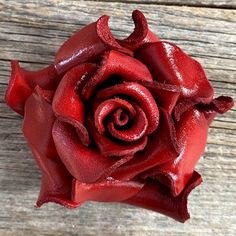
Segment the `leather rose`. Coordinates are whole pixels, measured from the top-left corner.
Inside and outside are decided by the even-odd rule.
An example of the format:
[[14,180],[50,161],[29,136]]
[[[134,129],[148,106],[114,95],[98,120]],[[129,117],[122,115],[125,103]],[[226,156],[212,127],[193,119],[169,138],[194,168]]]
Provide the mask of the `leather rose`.
[[214,92],[200,64],[186,54],[174,44],[159,40],[148,28],[146,19],[140,11],[136,10],[133,14],[135,29],[129,37],[123,40],[118,40],[113,37],[108,26],[108,16],[102,16],[98,21],[87,26],[76,33],[63,44],[57,53],[53,64],[39,71],[31,72],[21,68],[17,61],[12,61],[12,74],[6,94],[6,102],[14,110],[23,116],[23,131],[38,165],[42,172],[42,184],[37,206],[47,202],[55,202],[71,208],[76,207],[87,201],[122,202],[143,207],[162,213],[182,222],[189,218],[187,207],[187,196],[193,188],[201,183],[201,177],[194,169],[205,148],[209,124],[217,113],[223,113],[233,106],[232,98],[223,96],[213,99]]

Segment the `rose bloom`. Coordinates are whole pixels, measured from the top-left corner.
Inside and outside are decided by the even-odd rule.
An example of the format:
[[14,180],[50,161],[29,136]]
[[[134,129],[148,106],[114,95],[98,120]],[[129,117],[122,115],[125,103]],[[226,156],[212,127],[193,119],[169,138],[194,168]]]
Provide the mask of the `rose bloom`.
[[122,202],[156,211],[183,222],[189,218],[187,207],[187,197],[191,190],[202,182],[201,177],[194,169],[205,148],[209,124],[217,113],[223,113],[233,106],[232,98],[223,96],[213,99],[214,92],[200,64],[186,54],[178,47],[172,43],[161,41],[149,30],[146,19],[140,11],[134,10],[133,15],[135,29],[127,39],[119,40],[114,38],[108,26],[108,16],[102,16],[98,21],[88,25],[76,33],[63,44],[57,53],[53,64],[39,71],[33,72],[22,69],[17,61],[12,61],[12,73],[6,95],[6,102],[15,111],[23,116],[23,131],[37,163],[42,173],[41,189],[37,203],[38,207],[47,202],[55,202],[70,208],[78,207],[86,201]]

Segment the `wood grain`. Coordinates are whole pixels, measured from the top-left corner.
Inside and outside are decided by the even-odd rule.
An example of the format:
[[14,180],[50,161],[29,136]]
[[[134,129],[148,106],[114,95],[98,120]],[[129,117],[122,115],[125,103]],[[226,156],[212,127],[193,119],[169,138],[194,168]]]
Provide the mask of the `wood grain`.
[[[129,3],[143,4],[141,3],[150,4],[170,5],[173,6],[191,6],[217,8],[221,8],[232,9],[236,8],[236,4],[235,0],[144,0],[146,1],[140,0],[122,0],[118,2]],[[113,0],[96,0],[94,1],[109,2],[117,2],[119,1]]]
[[[236,11],[234,10],[199,7],[166,6],[167,1],[161,1],[130,3],[82,1],[64,1],[50,0],[44,1],[0,0],[0,156],[0,199],[1,203],[0,224],[0,235],[145,235],[235,235],[236,229],[236,185],[236,115],[235,108],[223,116],[217,117],[210,130],[206,152],[197,168],[203,176],[205,182],[191,194],[189,201],[190,211],[193,218],[184,225],[153,212],[124,205],[118,204],[88,203],[76,210],[68,210],[53,204],[49,204],[37,210],[33,206],[36,200],[40,184],[40,175],[21,132],[21,119],[4,104],[4,95],[10,72],[9,64],[11,59],[19,59],[26,68],[34,70],[44,66],[53,61],[54,54],[62,42],[74,32],[90,22],[95,21],[100,15],[105,14],[111,15],[110,25],[114,34],[118,37],[123,37],[131,32],[133,27],[130,17],[132,10],[137,8],[142,10],[147,16],[150,27],[163,39],[173,41],[202,63],[210,80],[215,88],[217,95],[223,94],[233,96],[236,100],[236,35],[235,31]],[[229,6],[233,6],[233,1],[219,1]],[[207,4],[211,5],[213,1],[204,0],[201,5]],[[175,1],[183,3],[188,1]]]

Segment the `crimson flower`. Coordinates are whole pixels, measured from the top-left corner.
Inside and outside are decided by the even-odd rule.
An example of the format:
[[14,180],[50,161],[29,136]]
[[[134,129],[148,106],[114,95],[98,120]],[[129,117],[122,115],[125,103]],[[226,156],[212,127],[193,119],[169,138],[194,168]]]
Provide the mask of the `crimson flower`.
[[108,16],[102,16],[98,21],[88,25],[76,33],[64,43],[56,54],[54,63],[43,69],[35,72],[28,71],[22,68],[17,61],[12,61],[12,73],[6,95],[6,102],[15,111],[23,116],[23,131],[37,163],[42,173],[42,186],[37,203],[38,207],[47,202],[55,202],[70,208],[78,207],[86,201],[121,202],[135,205],[162,213],[182,222],[189,218],[187,207],[187,197],[191,190],[202,182],[201,177],[194,169],[205,148],[209,124],[217,113],[224,113],[233,106],[233,99],[223,96],[213,99],[214,92],[200,64],[172,43],[160,40],[149,30],[146,19],[140,11],[135,10],[132,15],[135,26],[133,33],[126,39],[120,40],[114,38],[108,26]]

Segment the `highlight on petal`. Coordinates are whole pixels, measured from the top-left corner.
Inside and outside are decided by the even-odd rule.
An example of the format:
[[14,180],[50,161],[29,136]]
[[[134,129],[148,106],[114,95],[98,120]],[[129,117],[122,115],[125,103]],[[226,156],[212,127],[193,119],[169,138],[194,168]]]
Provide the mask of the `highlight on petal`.
[[152,96],[148,89],[147,89],[143,86],[135,82],[127,82],[125,83],[116,85],[99,91],[96,96],[98,99],[105,100],[113,96],[124,95],[131,97],[135,103],[136,102],[142,108],[147,118],[148,122],[148,129],[147,133],[149,134],[153,132],[157,127],[159,123],[159,111],[156,102]]
[[138,153],[128,162],[124,165],[114,171],[111,175],[113,178],[121,180],[128,180],[132,179],[136,176],[154,167],[170,161],[175,159],[179,152],[179,148],[175,131],[174,125],[170,115],[165,110],[161,109],[160,112],[160,124],[157,130],[153,134],[148,137],[148,142],[145,148],[142,152]]
[[49,66],[41,70],[33,72],[34,71],[28,71],[24,69],[20,66],[18,61],[11,61],[11,75],[8,87],[5,96],[6,103],[16,112],[23,116],[24,112],[24,106],[27,99],[32,93],[35,87],[38,85],[44,89],[54,90],[59,82],[59,77],[56,72],[53,65],[49,65]]
[[89,100],[94,93],[95,89],[105,81],[110,79],[113,74],[118,75],[122,77],[123,81],[137,81],[135,82],[142,81],[152,81],[152,77],[149,71],[145,65],[136,59],[127,55],[121,53],[116,51],[110,51],[105,53],[99,69],[97,71],[85,85],[82,90],[81,95],[84,100]]
[[39,167],[42,172],[42,181],[40,194],[37,203],[38,207],[45,203],[50,201],[59,203],[66,206],[70,207],[74,207],[78,206],[78,204],[71,202],[71,189],[72,177],[62,163],[56,151],[51,132],[53,124],[55,119],[50,103],[48,103],[49,96],[45,100],[45,95],[50,93],[45,92],[37,87],[36,89],[26,102],[25,107],[25,114],[23,122],[23,133],[26,138],[31,149],[35,159]]
[[131,54],[131,51],[127,49],[122,47],[115,39],[112,35],[108,25],[109,16],[104,15],[99,18],[97,22],[92,23],[86,26],[77,32],[73,35],[66,41],[64,43],[60,48],[57,53],[55,57],[55,66],[58,73],[61,74],[68,70],[74,66],[87,62],[97,61],[100,55],[104,53],[106,50],[110,50],[115,49],[126,53]]
[[137,194],[142,188],[144,184],[139,182],[133,181],[129,181],[125,182],[117,180],[113,180],[111,179],[109,180],[105,180],[101,182],[89,184],[85,183],[82,183],[77,180],[73,180],[73,189],[72,198],[74,202],[79,203],[86,201],[110,202],[116,202],[123,201]]
[[179,47],[171,43],[162,41],[163,42],[149,43],[138,50],[135,56],[139,59],[149,68],[152,73],[153,77],[159,82],[165,83],[166,82],[173,85],[180,86],[181,90],[182,97],[194,98],[200,102],[208,103],[212,100],[214,91],[206,76],[204,71],[199,62],[195,60],[182,51]]
[[155,167],[149,170],[142,174],[144,178],[151,177],[158,180],[170,188],[172,195],[175,196],[179,195],[182,191],[191,178],[197,163],[204,151],[207,139],[208,129],[208,124],[203,113],[196,109],[192,109],[192,110],[185,112],[182,116],[180,120],[177,124],[176,129],[177,140],[180,148],[180,154],[176,156],[176,158],[168,162],[161,165]]
[[95,126],[94,122],[91,115],[89,115],[88,118],[88,128],[90,133],[93,138],[93,139],[100,151],[103,156],[117,157],[121,157],[133,155],[137,152],[144,149],[147,143],[147,136],[145,136],[138,140],[130,143],[129,142],[115,141],[108,137],[99,133]]
[[67,122],[77,128],[77,133],[82,143],[87,146],[90,144],[89,134],[84,124],[85,114],[85,109],[84,104],[81,99],[76,89],[78,84],[88,76],[90,76],[96,70],[96,66],[92,64],[83,64],[73,68],[66,73],[60,83],[55,93],[52,106],[53,106],[53,110],[58,119],[62,121]]
[[132,50],[133,51],[140,47],[144,44],[150,42],[155,42],[159,41],[158,37],[149,30],[147,21],[144,15],[141,11],[137,10],[134,10],[132,14],[132,16],[135,26],[134,31],[125,39],[121,40],[117,40],[121,45]]
[[187,206],[187,200],[188,196],[192,190],[202,182],[201,176],[196,172],[194,172],[191,178],[180,195],[175,197],[171,194],[168,188],[161,184],[156,181],[151,180],[147,180],[147,181],[143,188],[135,195],[129,199],[125,200],[124,203],[125,203],[137,206],[158,212],[165,215],[170,217],[182,223],[189,219],[190,217]]

